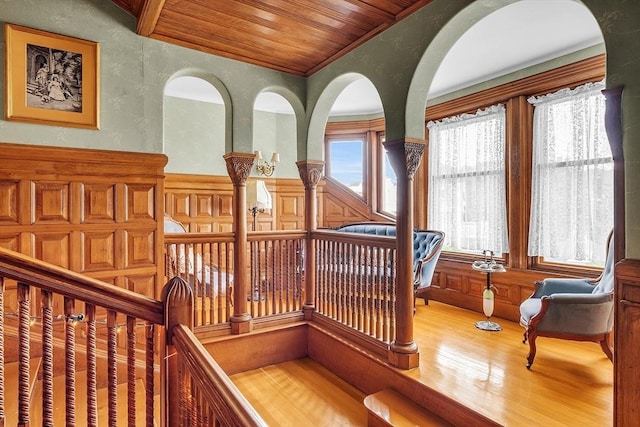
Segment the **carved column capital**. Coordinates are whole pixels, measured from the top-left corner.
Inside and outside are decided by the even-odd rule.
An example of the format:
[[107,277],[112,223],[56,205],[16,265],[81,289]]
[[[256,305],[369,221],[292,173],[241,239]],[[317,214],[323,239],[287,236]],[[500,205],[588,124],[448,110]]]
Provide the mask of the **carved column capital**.
[[233,152],[223,156],[226,163],[228,173],[234,185],[244,185],[251,172],[255,158],[255,153],[244,153]]
[[389,155],[390,162],[397,176],[402,175],[412,179],[421,162],[422,156],[426,146],[426,141],[412,138],[402,138],[404,139],[383,142],[383,144]]
[[318,160],[303,160],[296,162],[303,185],[308,189],[311,188],[316,187],[319,182],[322,175],[325,162]]

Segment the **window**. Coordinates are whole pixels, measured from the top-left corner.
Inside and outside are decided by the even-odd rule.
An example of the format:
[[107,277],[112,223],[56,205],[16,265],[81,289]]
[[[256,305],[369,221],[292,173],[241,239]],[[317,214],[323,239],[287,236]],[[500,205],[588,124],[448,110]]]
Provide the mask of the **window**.
[[343,184],[359,195],[363,197],[364,155],[364,138],[355,138],[342,137],[338,138],[328,138],[328,155],[329,161],[327,165],[327,175]]
[[495,105],[472,115],[466,114],[428,123],[429,137],[428,228],[445,231],[445,250],[461,252],[475,252],[483,250],[492,250],[497,256],[508,252],[505,174],[505,109],[503,105]]
[[599,83],[591,83],[571,90],[563,89],[555,93],[539,97],[532,97],[528,100],[534,107],[532,193],[532,200],[528,255],[542,257],[543,261],[571,264],[590,265],[604,265],[606,239],[613,226],[613,162],[604,124],[605,100],[600,91],[604,86]]

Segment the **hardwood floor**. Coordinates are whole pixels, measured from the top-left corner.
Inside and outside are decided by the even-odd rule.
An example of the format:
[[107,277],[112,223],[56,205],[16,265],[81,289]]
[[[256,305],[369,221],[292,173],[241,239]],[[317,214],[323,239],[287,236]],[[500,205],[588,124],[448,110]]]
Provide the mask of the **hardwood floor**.
[[[484,317],[480,314],[432,301],[426,307],[419,300],[414,325],[414,337],[420,348],[420,366],[404,374],[450,397],[505,426],[612,426],[613,396],[613,366],[597,344],[539,338],[537,355],[531,370],[525,369],[528,345],[522,344],[522,329],[518,324],[500,319],[495,319],[504,329],[498,333],[477,330],[473,324]],[[361,403],[364,395],[310,359],[305,358],[231,376],[234,382],[270,425],[311,425],[315,426],[354,425],[366,425],[366,414]]]
[[610,426],[613,421],[613,366],[597,344],[545,338],[537,338],[537,355],[531,370],[525,369],[529,345],[522,343],[523,328],[516,323],[494,318],[504,329],[498,333],[478,330],[473,324],[484,315],[434,302],[425,307],[419,301],[415,319],[414,337],[420,349],[420,367],[407,372],[408,375],[504,425],[513,426]]

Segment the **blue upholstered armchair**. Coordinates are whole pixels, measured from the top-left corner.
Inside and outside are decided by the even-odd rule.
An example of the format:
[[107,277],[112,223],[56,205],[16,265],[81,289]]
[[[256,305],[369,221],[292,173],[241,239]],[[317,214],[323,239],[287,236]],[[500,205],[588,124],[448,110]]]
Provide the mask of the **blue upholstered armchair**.
[[428,299],[427,290],[431,285],[432,278],[444,243],[444,233],[440,231],[428,230],[415,230],[413,236],[413,252],[414,260],[413,264],[414,280],[414,296],[422,298],[427,305]]
[[531,369],[536,353],[535,339],[540,336],[583,341],[592,341],[600,343],[602,349],[609,359],[614,359],[610,341],[610,335],[613,325],[614,256],[613,243],[613,232],[608,239],[607,259],[602,273],[597,280],[549,278],[535,284],[536,289],[532,296],[523,302],[520,307],[520,323],[525,329],[523,344],[529,341],[530,350],[527,359],[527,368]]

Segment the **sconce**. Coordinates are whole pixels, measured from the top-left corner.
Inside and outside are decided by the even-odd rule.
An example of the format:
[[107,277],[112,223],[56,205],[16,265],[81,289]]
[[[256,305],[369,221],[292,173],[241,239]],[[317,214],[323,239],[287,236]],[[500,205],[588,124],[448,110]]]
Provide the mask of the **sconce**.
[[262,156],[261,151],[257,150],[255,153],[257,162],[256,169],[260,175],[267,176],[267,177],[272,176],[275,170],[275,165],[280,161],[279,154],[276,152],[273,153],[271,159],[271,163],[264,160]]

